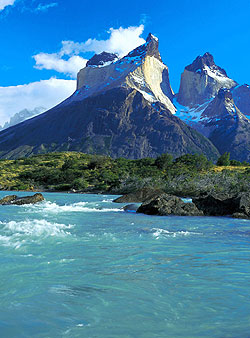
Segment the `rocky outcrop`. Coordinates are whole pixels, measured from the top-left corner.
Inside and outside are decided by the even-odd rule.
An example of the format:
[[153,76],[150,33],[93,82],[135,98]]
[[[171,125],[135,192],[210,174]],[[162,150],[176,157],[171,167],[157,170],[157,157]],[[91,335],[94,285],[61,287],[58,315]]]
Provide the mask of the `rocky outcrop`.
[[137,213],[142,213],[150,215],[154,215],[165,216],[169,215],[184,216],[202,216],[203,212],[197,208],[194,203],[184,203],[179,197],[163,193],[157,197],[152,199],[151,201],[145,202],[138,208]]
[[242,192],[234,195],[222,194],[216,194],[214,193],[194,198],[192,203],[184,203],[179,197],[163,193],[143,203],[137,210],[138,213],[142,213],[150,215],[154,215],[165,216],[169,215],[184,216],[231,216],[235,218],[239,218],[250,219],[250,192]]
[[136,192],[129,193],[115,199],[113,202],[118,203],[141,203],[150,200],[155,197],[156,197],[164,192],[163,191],[154,189],[147,188],[143,188],[141,189],[134,191]]
[[220,194],[210,194],[203,196],[197,197],[193,199],[193,203],[197,206],[198,209],[203,211],[204,215],[211,216],[224,216],[231,215],[237,218],[250,218],[250,192],[241,192],[241,193],[231,196]]
[[180,104],[186,106],[192,107],[196,105],[200,105],[217,95],[218,91],[222,88],[231,88],[236,87],[237,83],[228,77],[225,71],[220,67],[215,64],[213,57],[210,53],[206,53],[202,56],[198,56],[193,62],[193,63],[187,66],[181,76],[181,80],[179,92],[177,95],[177,99]]
[[44,200],[44,198],[42,194],[41,193],[37,193],[32,196],[18,197],[17,195],[13,195],[7,196],[0,200],[0,205],[18,205],[31,204],[35,204]]

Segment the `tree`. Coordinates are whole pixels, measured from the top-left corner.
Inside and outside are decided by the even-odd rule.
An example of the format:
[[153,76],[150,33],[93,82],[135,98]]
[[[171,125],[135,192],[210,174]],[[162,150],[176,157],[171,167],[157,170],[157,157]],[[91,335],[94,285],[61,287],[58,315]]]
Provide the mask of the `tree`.
[[230,164],[230,154],[229,152],[225,152],[224,154],[219,157],[216,164],[219,166],[229,166]]
[[173,161],[173,156],[171,154],[165,153],[161,155],[156,158],[155,163],[158,168],[162,170],[166,169],[167,168],[172,165]]

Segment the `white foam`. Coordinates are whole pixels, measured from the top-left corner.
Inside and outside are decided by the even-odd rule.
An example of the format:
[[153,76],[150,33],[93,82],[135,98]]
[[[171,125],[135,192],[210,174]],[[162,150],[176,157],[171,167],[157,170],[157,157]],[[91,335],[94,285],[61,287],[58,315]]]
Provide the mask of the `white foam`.
[[153,228],[152,231],[153,236],[157,239],[161,237],[175,237],[182,236],[197,235],[201,235],[198,233],[186,231],[169,231],[164,229],[158,228]]
[[[40,237],[41,236],[45,237],[52,236],[63,236],[70,235],[69,229],[73,227],[72,225],[68,225],[56,223],[49,222],[43,219],[43,220],[36,219],[32,220],[27,220],[18,222],[16,221],[11,221],[6,223],[0,222],[1,225],[3,225],[3,229],[2,229],[9,239],[9,236],[20,236],[20,235]],[[6,237],[5,235],[1,237]]]
[[99,207],[99,203],[94,203],[84,202],[80,202],[67,205],[59,205],[55,203],[48,201],[42,203],[34,205],[28,208],[28,210],[25,210],[25,214],[27,212],[36,212],[41,213],[39,212],[48,213],[54,213],[73,212],[121,212],[121,209],[115,208],[105,208]]

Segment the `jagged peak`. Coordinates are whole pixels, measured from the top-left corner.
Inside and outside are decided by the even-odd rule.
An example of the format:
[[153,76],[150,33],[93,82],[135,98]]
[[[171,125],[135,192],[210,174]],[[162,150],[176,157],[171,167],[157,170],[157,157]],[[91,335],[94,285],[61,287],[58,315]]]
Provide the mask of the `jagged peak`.
[[149,42],[153,40],[153,41],[157,41],[158,42],[159,41],[158,38],[151,33],[149,33],[147,38],[146,41],[147,42]]
[[227,77],[227,74],[225,70],[215,64],[213,55],[208,52],[207,52],[203,55],[201,55],[196,58],[193,62],[193,63],[185,67],[186,70],[198,73],[207,73],[207,69],[209,69],[213,71],[219,72],[220,75]]
[[143,58],[147,56],[153,56],[162,62],[162,60],[159,51],[159,43],[158,38],[156,38],[153,34],[149,33],[145,43],[136,48],[129,53],[126,57],[138,57]]
[[91,59],[89,59],[86,65],[86,67],[98,67],[107,65],[110,63],[111,63],[117,59],[119,59],[118,58],[117,54],[107,52],[103,51],[103,52],[99,54],[95,54]]

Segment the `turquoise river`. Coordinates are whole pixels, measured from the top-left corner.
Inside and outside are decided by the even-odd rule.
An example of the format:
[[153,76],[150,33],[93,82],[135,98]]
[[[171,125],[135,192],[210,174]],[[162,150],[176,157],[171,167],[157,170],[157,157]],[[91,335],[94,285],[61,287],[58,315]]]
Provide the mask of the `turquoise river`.
[[[119,209],[125,204],[111,203],[115,196],[80,194],[44,193],[46,201],[36,205],[16,206],[0,206],[0,338],[46,337],[149,338],[159,337],[180,338],[227,338],[250,338],[250,220],[237,220],[225,217],[159,217],[125,212]],[[0,197],[6,196],[6,192],[0,192]],[[30,193],[19,192],[20,197]]]

